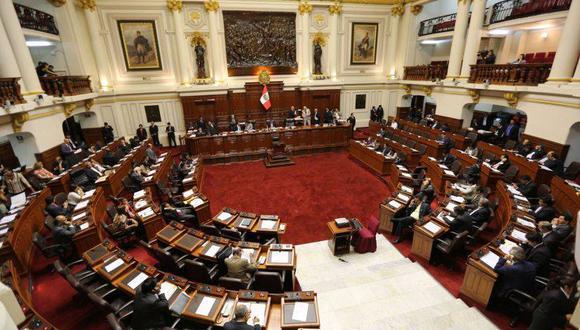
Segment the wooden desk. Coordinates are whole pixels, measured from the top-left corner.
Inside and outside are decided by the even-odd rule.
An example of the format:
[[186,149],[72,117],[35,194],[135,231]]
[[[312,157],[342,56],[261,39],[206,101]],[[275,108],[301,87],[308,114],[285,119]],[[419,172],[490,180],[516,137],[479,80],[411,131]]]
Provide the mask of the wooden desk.
[[352,157],[360,161],[365,164],[380,175],[388,175],[390,172],[391,165],[394,159],[385,157],[382,153],[377,152],[368,148],[361,143],[352,139],[350,142],[349,153]]
[[455,147],[463,150],[471,143],[470,139],[462,135],[451,132],[444,131],[440,129],[436,129],[429,127],[403,119],[398,119],[397,121],[404,126],[405,130],[413,131],[417,132],[418,131],[422,132],[432,138],[435,138],[443,134],[453,140],[455,144]]
[[351,132],[351,125],[339,125],[337,126],[313,126],[290,129],[280,128],[276,130],[262,130],[249,133],[228,133],[212,136],[186,137],[186,144],[190,154],[199,155],[207,162],[226,162],[266,158],[267,151],[272,149],[272,135],[280,135],[280,141],[286,145],[292,153],[305,153],[321,151],[328,151],[334,149],[347,147]]
[[381,143],[386,144],[398,153],[403,153],[406,158],[406,163],[407,167],[414,169],[419,163],[420,157],[419,151],[415,149],[399,143],[393,140],[386,138],[377,136],[376,139]]
[[[281,324],[282,329],[316,328],[320,328],[320,320],[316,293],[312,291],[305,291],[301,292],[286,292],[281,300],[281,307],[282,311]],[[295,306],[299,303],[308,303],[306,316],[305,320],[296,320],[292,319]]]
[[446,182],[450,182],[452,183],[457,181],[457,176],[449,174],[450,170],[443,169],[437,162],[425,156],[421,157],[421,164],[427,168],[427,176],[431,178],[434,187],[437,193],[442,194],[445,190]]
[[562,214],[566,212],[570,213],[576,220],[577,215],[580,208],[580,192],[576,191],[572,186],[568,184],[560,177],[554,176],[551,181],[551,185],[552,195],[554,199],[556,209]]
[[[416,223],[413,228],[414,233],[413,238],[411,252],[416,255],[428,261],[430,260],[434,243],[441,236],[448,231],[448,227],[445,225],[432,218],[432,219],[423,224]],[[441,229],[435,232],[428,230],[429,223],[436,225]]]
[[[492,170],[490,167],[484,165],[480,165],[480,185],[485,187],[489,187],[494,192],[498,181],[504,178],[504,174],[500,172]],[[451,154],[461,161],[463,167],[466,168],[472,166],[478,162],[478,159],[469,155],[462,151],[457,149],[452,149]]]
[[399,201],[393,198],[388,198],[382,202],[379,206],[379,218],[380,222],[379,229],[380,231],[384,231],[388,233],[392,233],[393,229],[393,225],[392,220],[396,214],[405,208],[406,204]]
[[394,134],[407,139],[413,141],[418,144],[424,145],[426,149],[425,150],[425,154],[438,159],[441,158],[445,150],[444,146],[436,141],[436,140],[417,135],[401,129],[395,129],[388,127],[385,129]]
[[104,189],[105,195],[117,196],[123,189],[122,179],[128,175],[132,168],[133,161],[140,164],[145,157],[145,153],[147,146],[148,141],[145,141],[138,147],[132,150],[130,154],[126,155],[123,161],[113,167],[114,172],[103,179],[96,181],[97,187],[101,187]]
[[337,256],[342,254],[346,254],[350,252],[350,244],[352,236],[352,228],[350,223],[348,227],[342,228],[338,228],[334,220],[326,223],[329,230],[329,238],[328,243],[333,255]]

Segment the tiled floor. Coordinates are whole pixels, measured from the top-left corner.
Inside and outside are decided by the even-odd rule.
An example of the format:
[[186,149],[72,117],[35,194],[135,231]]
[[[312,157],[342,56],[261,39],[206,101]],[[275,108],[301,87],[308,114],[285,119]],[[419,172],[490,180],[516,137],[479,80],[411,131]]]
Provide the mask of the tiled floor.
[[377,235],[377,249],[376,253],[358,254],[352,252],[339,258],[332,256],[326,240],[297,246],[298,264],[297,274],[302,290],[315,290],[318,295],[319,308],[321,320],[321,329],[378,329],[497,329],[494,325],[474,308],[470,308],[459,299],[454,297],[433,278],[418,264],[412,262],[400,254],[395,247],[382,236]]

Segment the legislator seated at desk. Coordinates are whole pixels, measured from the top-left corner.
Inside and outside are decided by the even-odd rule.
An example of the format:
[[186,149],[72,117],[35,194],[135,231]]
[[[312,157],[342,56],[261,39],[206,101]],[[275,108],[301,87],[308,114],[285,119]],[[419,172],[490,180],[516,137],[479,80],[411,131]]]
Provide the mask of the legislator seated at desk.
[[131,328],[135,330],[146,330],[163,328],[170,325],[168,323],[169,311],[169,304],[164,294],[160,292],[160,288],[157,284],[157,280],[152,277],[148,277],[136,290],[136,297],[134,303],[134,310],[131,319]]
[[459,234],[465,231],[471,232],[473,224],[473,219],[463,206],[456,206],[453,210],[453,212],[446,212],[454,219],[449,219],[446,217],[443,218],[446,223],[450,226],[452,232]]
[[225,264],[227,268],[227,276],[230,277],[240,279],[245,282],[249,282],[251,278],[251,274],[256,271],[257,267],[256,263],[251,263],[248,259],[243,257],[243,249],[237,248],[233,250],[232,254],[229,258],[225,259]]
[[58,215],[60,216],[55,217],[55,226],[52,233],[52,238],[54,243],[58,246],[56,250],[58,255],[61,260],[66,260],[71,254],[73,250],[73,238],[79,228],[72,226],[70,221],[63,215]]
[[63,199],[57,203],[55,200],[54,196],[51,195],[45,198],[46,205],[45,210],[48,214],[54,218],[58,216],[69,216],[70,212],[68,208],[68,203],[66,199]]
[[541,160],[546,154],[542,145],[536,145],[533,150],[526,155],[524,156],[528,159],[533,160]]
[[532,321],[528,329],[533,330],[555,329],[566,328],[567,318],[571,316],[575,306],[573,293],[576,286],[576,281],[573,277],[567,276],[557,280],[552,287],[544,292],[536,303],[537,308],[533,311]]
[[260,322],[259,318],[255,316],[252,320],[253,326],[249,325],[248,321],[251,315],[251,310],[247,306],[242,304],[237,304],[235,310],[234,315],[234,319],[225,323],[224,326],[224,330],[261,330]]
[[492,168],[497,170],[501,172],[505,172],[511,165],[509,158],[507,154],[502,154],[499,161],[492,165]]
[[396,217],[391,220],[394,224],[396,228],[395,231],[395,235],[398,237],[392,242],[396,244],[402,242],[402,236],[404,228],[412,228],[415,222],[427,215],[431,213],[431,209],[427,195],[422,195],[422,198],[415,197],[410,204],[410,205],[405,208],[403,212],[404,217]]
[[439,163],[444,165],[450,168],[455,161],[457,159],[453,154],[446,152],[443,156]]
[[166,222],[175,221],[181,223],[186,224],[191,227],[197,228],[199,227],[199,223],[195,214],[195,210],[191,206],[183,207],[176,207],[167,202],[166,202],[161,205],[162,215]]
[[563,168],[563,164],[562,160],[558,159],[558,157],[555,152],[556,151],[551,151],[546,154],[546,157],[539,161],[540,163],[541,164],[553,171],[555,175],[559,176],[563,176],[564,169]]
[[551,221],[555,216],[555,210],[552,206],[553,202],[551,198],[547,197],[539,199],[539,203],[537,207],[533,209],[528,209],[528,213],[536,219],[536,221]]
[[537,232],[530,232],[525,235],[527,242],[521,245],[524,249],[526,254],[526,260],[534,264],[536,271],[536,275],[545,277],[549,276],[550,268],[550,259],[552,258],[553,254],[552,250],[543,241],[542,235]]
[[516,185],[518,189],[526,198],[535,198],[537,195],[537,186],[535,182],[527,175],[525,175],[519,178],[520,183]]
[[510,253],[503,258],[501,256],[494,269],[499,276],[498,281],[494,287],[490,304],[495,305],[504,303],[508,293],[512,290],[520,290],[524,292],[529,292],[533,290],[536,273],[535,265],[531,262],[526,260],[524,248],[517,246],[511,248]]
[[491,208],[489,200],[486,198],[480,198],[476,208],[468,212],[469,215],[472,219],[473,225],[478,227],[482,225],[483,223],[487,223],[490,219],[493,212]]
[[419,191],[416,196],[418,198],[422,200],[424,198],[422,197],[427,197],[427,202],[430,202],[429,203],[434,199],[435,195],[435,189],[432,183],[431,178],[427,177],[425,177],[422,181],[420,186]]

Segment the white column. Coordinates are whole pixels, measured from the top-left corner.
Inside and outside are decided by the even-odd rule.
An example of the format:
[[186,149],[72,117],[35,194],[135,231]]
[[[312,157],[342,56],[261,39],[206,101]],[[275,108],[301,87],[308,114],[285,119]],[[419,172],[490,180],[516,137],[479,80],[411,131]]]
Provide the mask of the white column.
[[302,73],[301,80],[310,80],[311,66],[310,51],[311,45],[309,28],[310,22],[310,13],[312,10],[312,6],[306,2],[301,2],[299,8],[299,12],[301,16],[302,38],[302,43],[301,47],[302,53],[302,67],[301,71]]
[[191,80],[189,69],[188,61],[190,57],[188,52],[184,30],[184,22],[183,17],[181,13],[181,4],[180,1],[178,6],[169,7],[173,14],[175,33],[175,38],[177,45],[179,64],[181,80],[181,85],[189,85]]
[[580,58],[577,63],[575,73],[572,79],[573,84],[580,84]]
[[391,79],[395,79],[397,75],[396,68],[396,61],[397,47],[400,19],[401,14],[397,7],[391,8],[390,27],[390,31],[389,35],[387,48],[386,53],[387,78]]
[[[1,44],[3,49],[0,53],[0,77],[6,78],[21,77],[21,74],[19,70],[18,65],[7,35],[3,25],[0,20],[0,46]],[[22,90],[22,82],[19,82]]]
[[342,8],[339,3],[335,3],[329,7],[330,18],[329,27],[330,31],[329,36],[329,41],[327,54],[329,61],[329,71],[331,79],[335,80],[337,76],[337,60],[339,52],[338,47],[338,40],[337,36],[338,32],[338,21]]
[[209,42],[211,49],[210,54],[212,57],[212,64],[213,78],[216,83],[223,83],[225,78],[222,68],[222,59],[220,49],[221,49],[218,34],[218,21],[217,12],[219,8],[219,5],[217,1],[210,1],[205,1],[205,8],[208,14]]
[[570,7],[562,33],[559,44],[549,78],[548,79],[548,83],[560,84],[569,82],[574,73],[580,51],[580,0],[573,0]]
[[98,15],[96,11],[96,5],[94,1],[78,2],[82,9],[83,9],[91,41],[92,50],[95,60],[98,73],[98,80],[101,89],[106,89],[111,87],[111,79],[109,66],[105,51],[106,47],[100,32],[100,25]]
[[470,0],[458,0],[458,4],[455,27],[454,29],[450,54],[450,57],[447,75],[448,79],[458,78],[459,77],[465,44],[465,39],[468,22],[468,17],[470,2]]
[[0,18],[2,22],[16,61],[22,78],[21,84],[23,93],[24,95],[44,94],[40,82],[35,69],[35,64],[32,59],[30,52],[26,44],[25,38],[12,1],[8,0],[0,0]]
[[512,52],[512,45],[514,37],[513,33],[509,32],[504,38],[502,46],[497,58],[497,63],[507,63],[512,60],[513,54],[512,56],[511,50]]
[[472,12],[466,39],[461,74],[460,78],[465,79],[469,78],[470,72],[470,65],[477,64],[477,53],[478,53],[481,41],[481,35],[484,19],[486,0],[472,0]]

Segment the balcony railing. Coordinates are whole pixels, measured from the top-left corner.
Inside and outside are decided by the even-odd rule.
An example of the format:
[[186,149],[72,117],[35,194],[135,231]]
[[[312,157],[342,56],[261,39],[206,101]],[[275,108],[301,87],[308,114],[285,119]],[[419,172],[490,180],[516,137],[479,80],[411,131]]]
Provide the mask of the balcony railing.
[[448,64],[429,64],[431,65],[408,66],[404,67],[404,79],[407,80],[434,81],[440,79],[445,79],[448,67]]
[[570,7],[572,0],[507,0],[496,3],[493,7],[492,16],[490,22],[490,24],[536,15],[553,12],[568,10]]
[[471,83],[485,83],[505,85],[522,85],[535,86],[546,82],[550,74],[551,64],[539,64],[484,64],[471,65],[471,69],[469,81]]
[[446,15],[426,20],[421,22],[420,25],[419,36],[430,35],[430,34],[446,32],[455,30],[454,29],[456,18],[456,13]]
[[25,28],[47,33],[58,35],[59,33],[53,16],[47,13],[29,7],[14,3],[14,6],[22,28]]
[[23,97],[21,93],[20,86],[18,82],[19,78],[0,78],[0,106],[4,106],[7,100],[13,104],[17,104],[25,102]]
[[52,76],[48,77],[41,77],[40,80],[42,87],[46,94],[59,97],[66,96],[70,96],[90,93],[92,92],[91,83],[89,76]]

